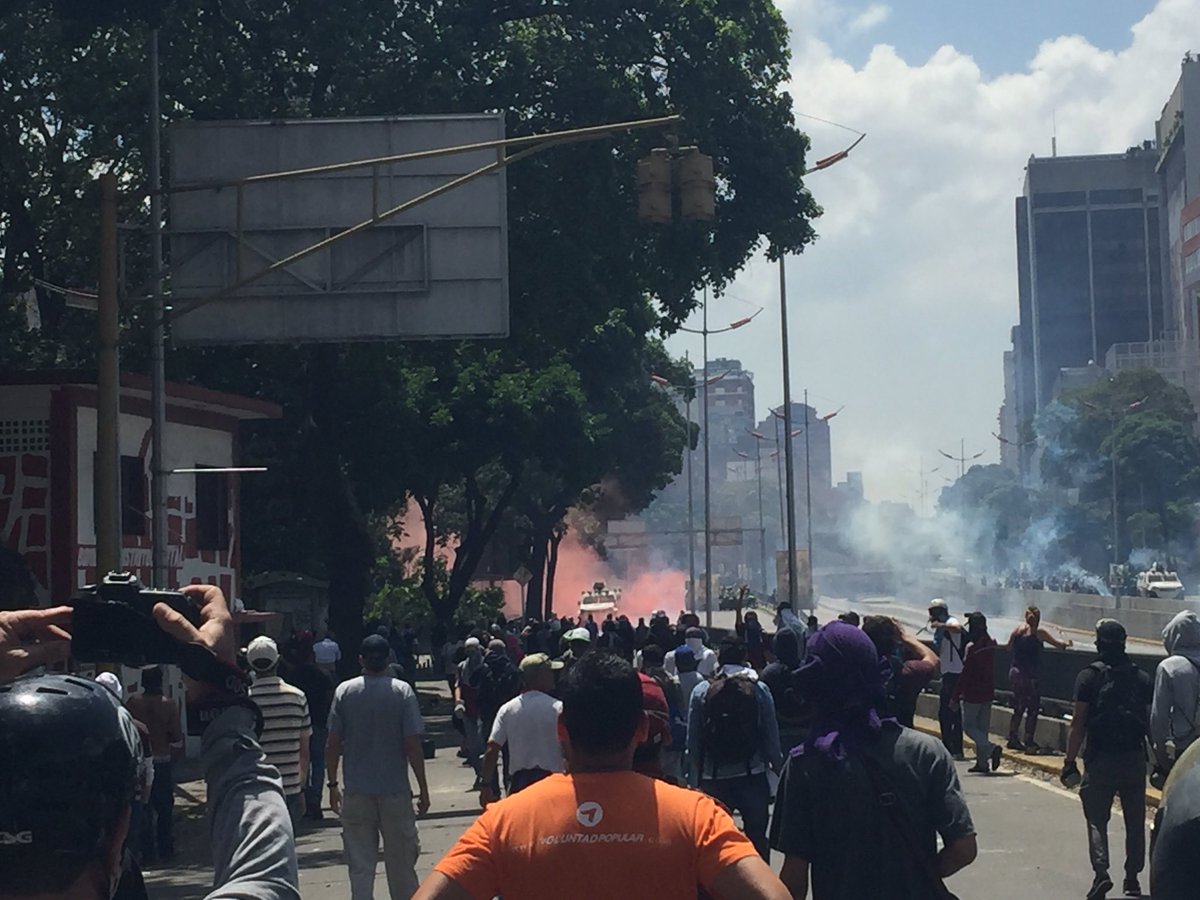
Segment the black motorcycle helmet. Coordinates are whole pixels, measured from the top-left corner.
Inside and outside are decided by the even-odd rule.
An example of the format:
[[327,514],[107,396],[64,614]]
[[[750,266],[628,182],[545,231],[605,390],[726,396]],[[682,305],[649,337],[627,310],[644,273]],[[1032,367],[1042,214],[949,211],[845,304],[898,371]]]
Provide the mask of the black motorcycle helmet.
[[138,736],[131,718],[105,686],[84,678],[68,675],[43,675],[23,678],[0,686],[0,886],[15,894],[61,891],[72,885],[89,863],[104,856],[122,816],[132,801],[137,780]]

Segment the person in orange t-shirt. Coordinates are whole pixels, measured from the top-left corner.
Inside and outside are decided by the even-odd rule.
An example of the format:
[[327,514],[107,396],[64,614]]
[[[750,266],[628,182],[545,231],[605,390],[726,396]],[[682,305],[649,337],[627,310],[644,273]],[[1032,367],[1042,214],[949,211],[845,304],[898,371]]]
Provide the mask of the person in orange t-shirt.
[[656,900],[694,900],[700,887],[719,900],[789,900],[788,891],[723,809],[707,796],[632,772],[634,750],[648,735],[640,681],[632,665],[616,655],[592,652],[579,659],[559,686],[563,707],[558,726],[569,774],[555,774],[498,803],[490,805],[443,858],[415,894],[413,900],[490,900],[498,895],[523,900],[560,900],[566,890],[574,898],[652,897]]

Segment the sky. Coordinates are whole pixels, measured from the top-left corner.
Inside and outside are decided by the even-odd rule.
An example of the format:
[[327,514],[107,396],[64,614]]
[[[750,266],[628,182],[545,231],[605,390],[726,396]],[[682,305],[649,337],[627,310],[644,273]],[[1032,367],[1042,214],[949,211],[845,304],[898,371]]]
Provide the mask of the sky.
[[[1055,132],[1060,156],[1120,152],[1152,136],[1154,123],[1175,85],[1184,52],[1200,50],[1200,0],[1009,0],[1000,4],[938,0],[894,4],[830,0],[777,0],[792,31],[791,95],[799,126],[811,136],[811,162],[846,147],[855,135],[800,115],[835,121],[868,133],[850,157],[806,181],[825,214],[815,223],[819,240],[787,263],[793,399],[807,387],[818,412],[846,407],[831,423],[834,479],[862,470],[868,499],[918,503],[922,470],[944,465],[926,478],[933,494],[957,465],[940,458],[937,451],[984,453],[980,463],[999,462],[997,415],[1003,396],[1003,358],[1017,314],[1014,206],[1029,155],[1049,156]],[[756,257],[722,297],[710,301],[710,325],[741,319],[759,305],[765,309],[751,325],[709,339],[709,355],[739,358],[754,373],[758,417],[782,401],[777,267]],[[673,352],[700,359],[700,338],[678,334],[667,343]]]

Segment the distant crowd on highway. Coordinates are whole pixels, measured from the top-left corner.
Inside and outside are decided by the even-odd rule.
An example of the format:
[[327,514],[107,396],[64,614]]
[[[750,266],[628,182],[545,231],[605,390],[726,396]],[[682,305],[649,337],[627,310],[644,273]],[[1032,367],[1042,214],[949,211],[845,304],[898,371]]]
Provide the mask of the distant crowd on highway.
[[[276,642],[263,635],[237,651],[226,601],[214,587],[188,589],[202,606],[200,628],[156,606],[160,627],[178,640],[206,647],[234,673],[239,665],[253,675],[245,696],[233,682],[189,686],[188,701],[204,731],[202,757],[213,824],[214,898],[292,898],[300,896],[294,834],[301,819],[338,815],[353,900],[372,898],[381,848],[391,898],[696,897],[739,898],[953,898],[946,881],[974,861],[980,847],[955,762],[965,758],[964,731],[975,753],[967,774],[990,776],[1006,755],[991,738],[996,642],[982,612],[956,617],[944,599],[929,603],[930,646],[887,617],[847,613],[825,624],[779,605],[768,629],[751,610],[726,634],[709,633],[692,612],[640,621],[498,621],[443,638],[433,661],[453,700],[452,715],[423,715],[416,687],[429,699],[443,689],[417,678],[416,633],[381,625],[355,648],[357,676],[338,681],[352,654],[331,635]],[[66,657],[71,610],[0,612],[0,757],[0,897],[145,897],[129,876],[140,834],[129,826],[145,799],[145,740],[119,697],[124,685],[60,675],[17,676],[27,668]],[[1061,774],[1063,785],[1080,789],[1093,882],[1087,900],[1100,900],[1113,891],[1107,830],[1113,802],[1119,796],[1126,830],[1122,893],[1141,897],[1148,763],[1164,793],[1149,860],[1154,898],[1194,897],[1200,873],[1200,618],[1186,610],[1163,631],[1168,656],[1151,677],[1128,658],[1121,623],[1106,618],[1095,626],[1096,657],[1079,672]],[[451,726],[459,733],[458,751],[483,811],[418,885],[419,819],[432,809],[425,766],[431,731]],[[1045,644],[1060,646],[1032,607],[1008,638],[1015,703],[1006,745],[1017,765],[1039,735],[1038,671]],[[916,714],[920,695],[937,679],[939,734],[925,733]]]

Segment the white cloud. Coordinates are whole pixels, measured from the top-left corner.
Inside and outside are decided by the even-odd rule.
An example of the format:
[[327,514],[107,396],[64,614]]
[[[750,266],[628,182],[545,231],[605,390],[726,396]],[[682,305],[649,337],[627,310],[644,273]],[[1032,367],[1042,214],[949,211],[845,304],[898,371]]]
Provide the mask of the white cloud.
[[[998,461],[998,447],[992,435],[1003,393],[1002,356],[1017,318],[1014,198],[1021,192],[1024,165],[1031,154],[1049,155],[1052,123],[1056,118],[1059,154],[1118,152],[1153,135],[1153,122],[1177,81],[1182,53],[1200,45],[1200,0],[1163,0],[1133,28],[1125,49],[1103,52],[1078,36],[1048,36],[1024,68],[987,78],[970,56],[947,44],[923,61],[904,60],[892,46],[879,42],[860,67],[836,56],[820,33],[836,26],[830,3],[790,0],[781,5],[793,28],[792,89],[795,110],[853,125],[869,135],[847,161],[810,176],[809,185],[827,213],[817,224],[820,238],[806,253],[788,261],[794,395],[808,385],[818,408],[848,406],[833,424],[835,481],[844,470],[864,470],[868,497],[913,501],[917,492],[919,457],[928,460],[965,438],[968,451],[988,450],[984,463]],[[730,292],[767,308],[753,326],[710,340],[710,354],[740,357],[755,372],[759,410],[781,401],[778,337],[778,277],[776,267],[759,260],[740,277]],[[826,126],[800,119],[812,138],[814,160],[848,145],[851,135]],[[738,318],[745,306],[718,299],[711,315]],[[675,338],[672,347],[699,355],[698,341]]]
[[890,18],[891,8],[885,4],[873,3],[852,18],[849,23],[848,29],[851,33],[858,34],[868,31],[884,23]]

